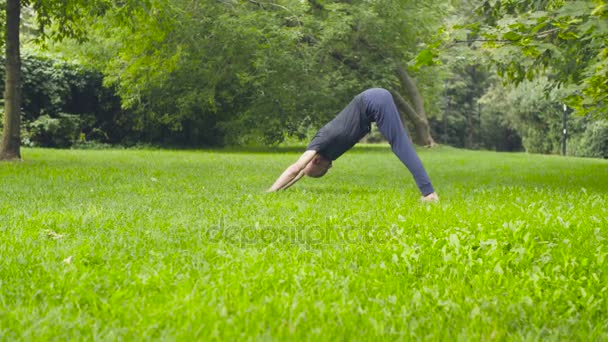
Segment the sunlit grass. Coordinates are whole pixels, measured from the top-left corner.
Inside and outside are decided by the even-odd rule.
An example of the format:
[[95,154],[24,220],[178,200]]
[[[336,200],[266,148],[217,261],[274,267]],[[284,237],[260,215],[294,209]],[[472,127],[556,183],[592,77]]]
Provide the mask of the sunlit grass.
[[319,180],[305,179],[285,192],[269,194],[263,192],[297,156],[297,152],[252,153],[235,151],[66,151],[25,149],[23,163],[0,164],[0,340],[115,340],[166,339],[170,340],[249,339],[329,340],[412,339],[437,340],[608,340],[608,161],[519,154],[464,151],[446,148],[419,151],[442,202],[424,205],[410,175],[386,146],[357,148],[336,161],[327,176]]

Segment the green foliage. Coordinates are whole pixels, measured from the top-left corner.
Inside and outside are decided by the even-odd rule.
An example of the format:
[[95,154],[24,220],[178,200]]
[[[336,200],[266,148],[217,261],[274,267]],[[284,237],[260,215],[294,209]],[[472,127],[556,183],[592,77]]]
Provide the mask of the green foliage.
[[[464,0],[455,2],[454,13],[445,20],[445,28],[439,29],[435,39],[417,58],[427,64],[435,64],[439,55],[447,78],[444,119],[432,120],[436,135],[446,142],[458,146],[467,146],[465,138],[472,135],[482,148],[500,149],[516,147],[521,136],[524,141],[525,149],[530,152],[556,153],[560,150],[562,130],[561,115],[563,102],[570,105],[569,110],[582,115],[576,118],[569,115],[568,122],[569,139],[578,146],[587,121],[607,113],[604,87],[608,78],[604,70],[606,32],[605,5],[595,1],[490,1],[476,2]],[[468,74],[459,65],[472,66],[491,65],[490,71],[497,70],[503,81],[522,87],[504,87],[500,85],[485,89],[479,85],[495,82],[485,75],[472,82],[467,81]],[[476,108],[467,108],[467,103],[474,104],[467,92],[479,96],[485,93],[479,102],[479,126],[475,124],[476,114],[472,117],[473,125],[480,130],[470,132],[470,115]],[[469,9],[478,7],[474,13]]]
[[477,138],[480,149],[485,149],[497,151],[521,151],[524,149],[521,136],[516,129],[513,128],[503,111],[495,111],[496,107],[487,108],[482,99],[482,103],[478,103],[479,117],[479,132]]
[[1,340],[166,340],[189,341],[230,340],[368,340],[443,341],[494,340],[605,341],[608,337],[605,299],[608,280],[608,161],[519,154],[462,151],[448,148],[426,149],[418,151],[442,199],[436,206],[419,203],[418,192],[408,172],[387,147],[361,147],[342,156],[324,179],[304,179],[287,191],[273,194],[263,192],[285,168],[298,157],[298,152],[250,153],[235,151],[196,151],[120,150],[98,151],[23,149],[25,162],[0,165],[0,178],[3,200],[0,207]]
[[608,50],[606,46],[608,39],[608,8],[603,0],[571,1],[502,1],[486,0],[479,6],[477,11],[484,25],[474,24],[469,27],[486,40],[485,46],[489,48],[499,72],[509,80],[518,83],[546,74],[550,76],[555,86],[565,86],[564,100],[581,115],[590,114],[605,117],[608,112]]
[[129,26],[128,20],[134,11],[140,8],[148,8],[152,0],[123,0],[119,1],[105,0],[72,0],[68,1],[58,0],[22,0],[21,5],[26,6],[34,12],[36,32],[34,38],[38,43],[43,45],[49,42],[59,42],[69,39],[74,39],[80,42],[85,42],[88,38],[90,23],[93,19],[105,15],[108,11],[113,11],[122,26]]
[[76,107],[80,105],[79,110],[83,112],[94,112],[96,104],[94,90],[86,89],[95,87],[95,83],[100,84],[101,75],[74,64],[64,62],[60,60],[27,54],[22,57],[22,83],[23,111],[27,119],[33,119],[44,113],[54,115],[72,106]]
[[[278,120],[268,121],[261,114],[255,122],[266,122],[268,132],[282,131],[275,128],[284,126],[285,120],[277,116],[277,107],[291,106],[296,99],[286,98],[287,105],[281,104],[283,88],[294,88],[288,84],[297,82],[299,71],[286,47],[299,39],[293,28],[282,26],[284,11],[243,4],[236,7],[221,3],[198,4],[184,1],[168,2],[157,1],[150,10],[141,9],[135,12],[132,20],[137,30],[117,29],[107,30],[107,26],[113,26],[113,16],[100,21],[96,25],[97,32],[105,39],[103,45],[93,47],[94,56],[108,56],[100,60],[109,63],[99,63],[107,75],[106,83],[117,85],[125,107],[132,108],[134,113],[133,119],[143,138],[149,141],[158,141],[168,136],[168,142],[191,145],[223,143],[228,124],[235,115],[248,112],[253,104],[266,116],[274,115]],[[275,77],[272,90],[267,82],[269,77]],[[243,136],[236,128],[230,136]],[[281,64],[281,70],[272,64]],[[257,127],[246,124],[244,128]],[[285,58],[279,56],[282,50]],[[155,15],[148,15],[151,10]]]
[[[456,14],[450,12],[452,4],[409,0],[303,2],[286,0],[271,3],[251,1],[207,2],[151,0],[117,2],[101,1],[67,4],[49,2],[50,13],[79,13],[87,18],[87,31],[65,31],[65,37],[90,35],[91,39],[80,46],[71,41],[52,47],[55,52],[76,55],[103,72],[105,84],[116,88],[122,100],[123,111],[112,101],[102,103],[92,126],[84,128],[86,139],[133,144],[140,142],[187,146],[234,144],[271,145],[289,138],[305,138],[332,117],[358,92],[367,87],[380,86],[398,90],[399,84],[394,71],[398,64],[415,69],[432,63],[438,67],[417,69],[415,77],[422,92],[435,135],[444,143],[475,148],[518,150],[522,134],[529,151],[556,152],[559,147],[559,120],[546,113],[558,112],[554,107],[574,91],[573,85],[582,82],[598,42],[574,41],[571,34],[585,27],[592,38],[604,27],[593,18],[604,16],[604,10],[598,6],[589,14],[589,4],[540,1],[533,4],[521,1],[485,1],[475,15],[470,9],[480,4],[464,1]],[[479,38],[490,39],[486,46],[501,47],[491,50],[494,63],[506,78],[519,82],[536,76],[536,71],[547,71],[553,84],[560,84],[564,90],[560,97],[531,111],[525,101],[517,102],[493,101],[505,107],[481,104],[477,101],[493,82],[477,44],[452,46],[449,52],[443,52],[441,63],[436,63],[441,40],[452,38],[470,41]],[[38,111],[33,116],[63,112],[81,113],[60,108],[62,100],[69,97],[66,84],[54,80],[55,74],[46,73],[39,87],[47,95],[35,97],[53,107],[52,111]],[[442,21],[452,25],[457,17],[475,21],[465,31],[438,27]],[[48,19],[57,15],[41,15]]]
[[[563,125],[563,109],[557,101],[563,97],[558,90],[552,89],[548,80],[540,78],[532,82],[525,81],[517,86],[510,85],[494,84],[479,101],[483,109],[481,116],[481,127],[483,147],[500,150],[507,146],[511,146],[520,139],[526,151],[532,153],[557,154],[562,153]],[[566,123],[567,129],[567,154],[583,157],[604,157],[605,147],[608,137],[604,129],[606,121],[600,120],[596,122],[593,117],[586,117],[574,116],[568,108]]]
[[[0,0],[0,32],[5,32],[6,16],[6,0]],[[5,34],[1,34],[0,37],[0,47],[4,47],[5,37],[6,39]]]
[[[67,62],[61,59],[25,53],[22,58],[22,121],[27,131],[32,127],[47,127],[46,123],[54,120],[63,121],[62,113],[72,114],[80,116],[81,129],[86,138],[108,142],[120,142],[130,127],[130,122],[122,119],[123,112],[120,108],[120,99],[116,96],[111,88],[107,88],[102,85],[103,77],[99,71],[74,63]],[[28,133],[23,139],[38,146],[66,146],[65,143],[74,140],[71,134],[66,137],[49,139],[42,137],[46,134]],[[67,133],[72,131],[60,129],[50,135],[54,135],[61,132]],[[47,116],[33,126],[29,125],[43,116]],[[4,64],[0,68],[0,77],[4,76]],[[0,86],[0,92],[4,87],[3,82]],[[61,143],[56,143],[58,138]]]
[[[430,1],[385,0],[371,4],[364,1],[311,3],[288,0],[270,3],[253,1],[215,2],[169,1],[155,0],[146,7],[132,8],[129,28],[120,26],[120,10],[113,9],[90,25],[95,38],[80,48],[83,56],[104,71],[107,84],[116,85],[125,107],[133,111],[132,119],[143,140],[191,145],[233,143],[277,143],[289,136],[305,136],[310,129],[321,125],[334,115],[359,91],[372,86],[395,87],[395,65],[409,63],[426,31],[431,33],[440,20],[440,11],[428,11]],[[428,86],[427,93],[433,94],[434,88]]]
[[595,121],[589,122],[585,130],[571,145],[571,151],[569,154],[579,156],[601,158],[608,158],[608,122],[604,120]]
[[[561,96],[557,90],[546,90],[550,87],[548,79],[539,79],[532,82],[523,82],[518,86],[505,86],[498,83],[480,99],[484,110],[497,117],[502,117],[507,126],[515,130],[522,139],[523,146],[527,152],[536,153],[560,153],[563,126],[562,121],[563,110],[557,101]],[[567,124],[569,135],[574,136],[580,134],[583,130],[581,123],[582,118],[569,115]]]
[[106,143],[103,143],[96,140],[83,140],[81,135],[78,140],[70,147],[71,149],[90,150],[102,150],[115,149],[118,147],[115,145],[110,144]]
[[441,132],[440,136],[449,138],[444,142],[453,146],[471,148],[479,147],[480,135],[486,133],[480,130],[481,118],[481,107],[478,103],[478,99],[484,94],[491,84],[492,80],[484,66],[480,64],[472,64],[468,59],[461,59],[446,63],[451,69],[450,74],[444,82],[444,116],[441,120],[448,120],[448,132]]
[[55,147],[69,147],[79,139],[83,124],[83,120],[81,116],[71,114],[59,113],[57,117],[53,118],[48,115],[42,115],[29,124],[29,135],[26,137],[32,146]]

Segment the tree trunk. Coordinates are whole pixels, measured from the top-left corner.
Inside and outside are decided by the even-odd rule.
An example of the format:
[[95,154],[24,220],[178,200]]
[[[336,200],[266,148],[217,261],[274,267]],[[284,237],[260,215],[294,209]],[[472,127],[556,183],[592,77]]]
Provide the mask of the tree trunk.
[[474,147],[474,135],[473,128],[474,130],[473,123],[473,113],[472,109],[467,111],[466,120],[466,129],[465,144],[464,144],[466,149],[473,149]]
[[6,38],[5,42],[6,48],[6,69],[4,100],[5,105],[3,138],[0,147],[0,160],[8,160],[21,159],[20,148],[20,129],[21,119],[20,115],[21,95],[21,70],[20,47],[19,31],[20,27],[20,0],[6,0]]
[[427,146],[433,146],[436,144],[431,136],[428,122],[423,121],[423,120],[416,112],[410,104],[399,94],[395,92],[392,92],[393,97],[398,108],[405,116],[410,122],[412,122],[415,128],[415,133],[412,138],[414,143],[418,145]]
[[436,144],[430,133],[430,128],[424,107],[424,101],[414,81],[407,72],[404,67],[400,66],[396,70],[404,90],[410,102],[406,101],[403,97],[393,91],[393,96],[398,107],[415,126],[415,133],[413,139],[414,143],[425,146],[434,146]]

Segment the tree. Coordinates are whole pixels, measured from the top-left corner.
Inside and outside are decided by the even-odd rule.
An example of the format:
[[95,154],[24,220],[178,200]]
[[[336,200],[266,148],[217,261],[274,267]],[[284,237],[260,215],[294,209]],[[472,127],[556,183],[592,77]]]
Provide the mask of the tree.
[[[494,113],[496,117],[502,117],[510,127],[514,129],[521,137],[523,146],[528,153],[560,153],[563,126],[562,119],[562,107],[557,100],[563,96],[557,88],[547,92],[550,80],[540,77],[531,81],[524,81],[517,85],[503,85],[496,83],[484,96],[480,101],[484,106],[486,112]],[[570,115],[567,122],[568,134],[572,136],[579,135],[584,129],[581,125],[581,117]]]
[[0,160],[12,160],[21,158],[20,145],[20,116],[21,98],[20,94],[21,70],[20,41],[19,37],[21,10],[23,6],[30,6],[36,14],[40,41],[50,40],[59,41],[69,37],[81,41],[87,36],[85,31],[87,18],[94,16],[102,15],[110,6],[117,6],[121,8],[126,18],[132,6],[139,6],[149,1],[143,0],[122,1],[120,6],[109,0],[73,0],[69,1],[57,0],[6,0],[6,21],[5,30],[6,66],[4,127],[2,143],[0,147]]
[[[320,47],[343,68],[333,68],[339,70],[346,68],[349,75],[335,78],[356,78],[354,82],[368,86],[382,86],[390,90],[400,111],[404,117],[414,128],[413,141],[420,145],[434,145],[436,141],[432,138],[425,108],[428,103],[423,97],[420,87],[411,75],[410,65],[421,46],[432,34],[440,24],[447,6],[428,1],[385,0],[371,3],[367,2],[350,1],[323,2],[324,6],[314,1],[316,15],[328,23],[341,23],[341,25],[332,25],[332,36],[319,35]],[[326,63],[329,67],[334,67],[336,63]],[[430,82],[439,83],[437,77]],[[337,73],[328,71],[329,75]]]
[[21,158],[20,149],[20,108],[21,104],[20,87],[21,69],[19,32],[21,4],[19,0],[7,0],[6,5],[5,51],[6,59],[6,70],[4,100],[4,125],[2,143],[0,146],[0,160],[12,160]]
[[[516,85],[537,80],[541,81],[544,88],[535,93],[545,105],[528,107],[548,112],[540,112],[526,124],[526,119],[518,121],[520,125],[515,128],[512,119],[518,117],[524,118],[528,111],[523,103],[516,101],[508,103],[509,110],[497,110],[496,101],[485,102],[484,108],[494,108],[482,115],[486,122],[504,123],[509,122],[510,129],[515,129],[523,136],[526,149],[547,152],[556,150],[550,136],[539,131],[553,125],[553,112],[565,102],[576,112],[591,121],[608,115],[608,28],[608,5],[602,0],[571,1],[555,0],[530,1],[524,0],[485,0],[481,1],[459,0],[454,2],[457,15],[446,21],[446,25],[440,31],[436,42],[419,54],[417,60],[419,65],[432,65],[437,63],[437,56],[443,55],[442,62],[454,56],[452,51],[463,46],[479,57],[487,58],[485,63],[493,68],[505,83]],[[495,87],[496,95],[497,100],[505,96],[505,90]],[[502,116],[504,112],[519,112],[523,115],[511,115],[509,120]],[[539,129],[529,123],[535,120],[545,128]],[[548,140],[541,143],[540,138]],[[491,141],[484,139],[486,145]],[[534,135],[540,139],[530,138]],[[539,146],[533,146],[532,141]]]
[[406,97],[402,96],[398,91],[393,91],[392,93],[397,105],[401,112],[405,114],[406,118],[415,126],[415,134],[413,139],[416,144],[426,146],[432,146],[436,145],[435,141],[432,137],[428,119],[426,112],[423,98],[415,82],[403,66],[397,66],[397,73]]
[[505,78],[517,84],[525,80],[529,80],[543,74],[549,75],[553,87],[560,87],[565,89],[564,101],[582,115],[587,114],[608,117],[608,24],[608,4],[603,0],[569,1],[555,0],[532,1],[492,0],[483,0],[477,10],[482,22],[468,26],[473,34],[477,35],[492,54],[494,64]]
[[444,86],[444,114],[440,128],[443,135],[443,143],[470,149],[480,147],[486,135],[481,129],[481,106],[478,102],[492,82],[486,67],[478,60],[465,58],[460,55],[445,63],[449,71],[446,75]]
[[[193,2],[188,0],[176,0],[169,2],[152,1],[148,13],[141,7],[130,16],[131,28],[116,27],[113,11],[92,23],[94,42],[88,43],[81,53],[105,72],[107,84],[116,84],[125,106],[133,109],[142,139],[157,141],[170,137],[165,143],[192,145],[259,142],[267,144],[277,143],[291,135],[302,137],[332,117],[358,92],[368,87],[379,86],[393,90],[417,116],[430,103],[421,96],[431,94],[436,90],[427,86],[429,81],[414,83],[413,78],[432,78],[432,72],[424,71],[413,74],[409,65],[427,32],[433,32],[440,21],[440,15],[431,10],[432,1],[386,0],[370,3],[366,1],[298,1],[294,0]],[[423,144],[431,144],[427,121],[425,117],[417,123],[426,124],[426,138],[414,139]],[[407,74],[407,92],[399,79],[399,74]],[[418,96],[413,102],[408,95]]]
[[[148,9],[141,7],[133,11],[130,20],[132,28],[118,26],[119,11],[111,10],[102,18],[98,18],[90,25],[96,38],[81,49],[83,56],[103,71],[106,76],[106,84],[116,85],[124,107],[131,109],[139,139],[151,142],[193,146],[248,142],[253,135],[262,136],[265,142],[272,143],[283,139],[286,131],[292,133],[303,117],[300,103],[315,89],[311,82],[306,48],[299,48],[301,4],[296,2],[290,9],[278,4],[250,2],[198,2],[177,0],[172,2],[154,1]],[[298,85],[302,88],[296,93]]]

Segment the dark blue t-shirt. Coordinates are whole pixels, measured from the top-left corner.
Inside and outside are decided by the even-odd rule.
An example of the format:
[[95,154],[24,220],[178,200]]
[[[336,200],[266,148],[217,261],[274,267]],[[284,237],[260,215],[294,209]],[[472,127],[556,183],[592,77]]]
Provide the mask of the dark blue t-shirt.
[[371,123],[366,113],[362,95],[360,94],[355,97],[335,118],[320,129],[308,145],[307,150],[314,150],[329,159],[335,160],[351,148],[367,134],[370,132],[370,127]]

